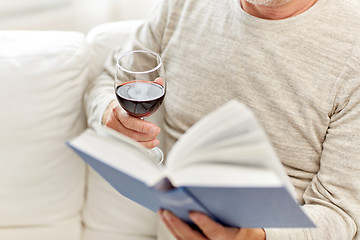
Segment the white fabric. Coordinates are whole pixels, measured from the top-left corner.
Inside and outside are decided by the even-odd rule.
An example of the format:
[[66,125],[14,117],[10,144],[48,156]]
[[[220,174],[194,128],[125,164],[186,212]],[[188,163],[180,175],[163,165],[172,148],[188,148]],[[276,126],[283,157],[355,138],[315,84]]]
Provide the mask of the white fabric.
[[8,31],[0,31],[0,38],[0,139],[0,239],[5,240],[35,239],[40,240],[80,240],[82,232],[81,214],[84,198],[86,168],[84,163],[65,145],[65,141],[79,134],[86,127],[82,100],[88,68],[88,51],[84,35],[79,33],[72,32]]
[[88,179],[88,189],[87,198],[85,203],[83,220],[84,222],[84,240],[95,240],[99,239],[106,240],[154,240],[156,232],[157,220],[156,214],[124,197],[117,192],[100,176],[97,173],[90,169]]
[[[142,21],[121,21],[119,22],[113,22],[97,26],[90,31],[87,36],[87,40],[91,48],[91,66],[89,76],[89,80],[95,80],[98,75],[102,72],[105,60],[112,49],[116,46],[120,46],[124,44],[128,39],[133,31]],[[92,117],[88,118],[89,126],[93,122],[100,123],[101,119],[100,118],[105,109],[113,98],[113,88],[111,87],[106,89],[92,93],[93,96],[85,95],[85,100],[89,98],[92,99],[94,98],[99,100],[96,105],[96,109],[95,110],[87,108],[85,112],[89,113],[94,111],[98,114],[87,114]],[[94,84],[96,85],[103,84],[102,81],[92,81],[89,85],[90,88]],[[110,98],[108,94],[106,98],[102,97],[106,92],[110,92]],[[93,117],[97,115],[98,118]]]
[[65,145],[65,141],[77,135],[86,128],[86,123],[82,99],[84,91],[88,84],[88,80],[100,73],[107,54],[114,46],[124,44],[131,33],[141,21],[130,21],[104,24],[94,28],[85,38],[83,34],[75,32],[47,31],[0,31],[0,190],[0,240],[18,240],[22,239],[39,240],[78,240],[83,239],[88,240],[107,239],[146,240],[154,239],[158,222],[156,214],[134,203],[118,194],[113,188],[96,173],[90,170],[88,174],[86,165]]
[[91,60],[90,78],[93,78],[97,76],[102,72],[105,60],[108,55],[113,49],[115,46],[119,46],[124,45],[137,26],[144,22],[141,20],[136,20],[132,21],[126,21],[112,22],[96,26],[87,34],[86,39],[90,46],[91,56]]
[[[158,222],[156,214],[129,200],[119,194],[100,176],[97,173],[90,169],[88,177],[87,194],[84,210],[83,217],[85,227],[84,232],[84,240],[95,240],[99,239],[114,240],[149,240],[155,238],[157,222]],[[92,62],[90,73],[90,79],[96,81],[95,78],[102,71],[104,62],[107,56],[114,47],[123,45],[136,27],[142,22],[140,21],[129,21],[125,22],[114,22],[98,26],[90,31],[87,36],[87,40],[90,46]],[[96,111],[101,115],[107,105],[116,95],[100,103],[101,107],[98,107]],[[114,89],[107,89],[112,92]],[[93,93],[96,95],[103,93]],[[95,120],[100,122],[100,119]]]

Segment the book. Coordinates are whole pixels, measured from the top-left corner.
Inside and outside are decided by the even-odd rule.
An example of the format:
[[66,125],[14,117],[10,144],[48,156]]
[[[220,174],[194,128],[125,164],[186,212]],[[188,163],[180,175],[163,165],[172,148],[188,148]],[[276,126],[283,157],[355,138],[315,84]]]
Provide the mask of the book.
[[245,105],[237,100],[231,100],[201,119],[183,134],[174,145],[166,158],[165,165],[157,165],[151,161],[146,149],[139,143],[107,127],[100,125],[94,125],[67,143],[83,160],[113,186],[122,195],[155,212],[161,209],[168,209],[187,223],[192,224],[188,216],[189,211],[201,211],[224,226],[248,228],[310,228],[315,226],[295,200],[295,191],[265,132],[262,128],[253,112]]

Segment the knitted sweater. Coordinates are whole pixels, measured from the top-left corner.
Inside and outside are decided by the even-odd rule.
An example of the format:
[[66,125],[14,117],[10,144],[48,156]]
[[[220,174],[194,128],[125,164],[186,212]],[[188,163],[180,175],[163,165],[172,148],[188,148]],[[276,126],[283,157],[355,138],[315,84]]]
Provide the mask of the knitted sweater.
[[[163,75],[167,82],[167,91],[164,103],[166,142],[168,148],[190,127],[202,117],[231,99],[236,98],[244,103],[254,111],[267,133],[297,192],[297,200],[304,210],[318,227],[314,229],[266,229],[267,240],[316,239],[333,240],[360,239],[360,235],[357,231],[360,226],[360,12],[360,0],[320,0],[307,11],[297,16],[282,20],[265,20],[251,16],[242,10],[238,0],[211,1],[207,0],[165,0],[159,2],[149,20],[138,29],[126,49],[150,49],[161,53],[165,68]],[[95,94],[105,87],[96,87],[96,83],[90,91],[88,101],[88,115],[92,115],[99,98],[110,100],[115,95]],[[106,64],[105,75],[96,81],[108,82],[112,88],[111,77],[118,49]],[[162,238],[169,239],[169,235]]]

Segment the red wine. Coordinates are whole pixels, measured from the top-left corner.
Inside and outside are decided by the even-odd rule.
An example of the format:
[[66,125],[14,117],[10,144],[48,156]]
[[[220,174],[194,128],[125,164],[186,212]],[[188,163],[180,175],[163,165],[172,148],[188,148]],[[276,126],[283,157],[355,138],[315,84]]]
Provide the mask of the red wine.
[[165,88],[161,85],[157,83],[149,81],[131,81],[117,86],[115,91],[118,101],[123,108],[131,115],[137,117],[145,117],[150,115],[158,109],[162,102],[164,98],[165,92]]

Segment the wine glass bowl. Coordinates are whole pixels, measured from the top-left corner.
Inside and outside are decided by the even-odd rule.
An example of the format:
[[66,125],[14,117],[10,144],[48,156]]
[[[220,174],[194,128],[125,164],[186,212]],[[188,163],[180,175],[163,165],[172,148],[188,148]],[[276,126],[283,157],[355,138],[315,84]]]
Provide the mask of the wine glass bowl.
[[[163,101],[166,92],[165,85],[165,80],[159,76],[163,67],[160,55],[152,51],[140,50],[134,50],[122,54],[117,58],[114,86],[115,94],[118,101],[122,108],[127,111],[129,115],[139,118],[147,117],[154,113],[159,108]],[[148,153],[156,164],[161,164],[164,159],[163,153],[159,148],[155,147],[156,148],[149,149]]]
[[165,95],[165,84],[162,78],[160,81],[160,74],[162,63],[161,57],[155,52],[140,50],[136,50],[124,53],[117,59],[117,68],[115,80],[115,91],[119,104],[132,116],[141,118],[149,116],[155,112],[159,107],[161,105]]

